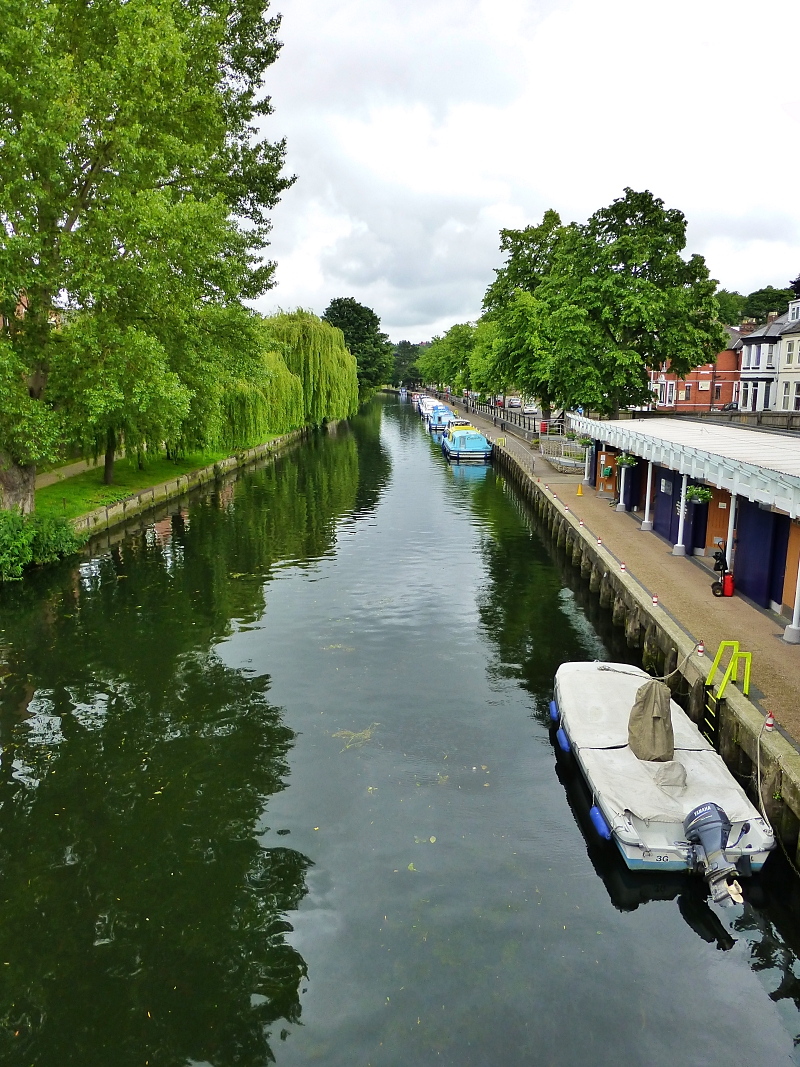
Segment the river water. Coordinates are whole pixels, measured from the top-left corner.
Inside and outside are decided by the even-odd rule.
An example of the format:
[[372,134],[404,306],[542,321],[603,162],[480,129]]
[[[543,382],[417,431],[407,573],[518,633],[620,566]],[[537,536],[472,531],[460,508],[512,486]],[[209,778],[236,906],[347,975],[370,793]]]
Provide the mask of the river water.
[[348,428],[307,441],[282,457],[196,498],[118,544],[0,591],[0,1062],[17,1067],[164,1067],[256,1065],[366,1067],[618,1064],[667,1067],[797,1064],[800,885],[776,855],[738,908],[713,912],[695,880],[629,875],[616,855],[592,836],[583,790],[557,767],[546,724],[553,674],[564,659],[632,657],[584,587],[501,478],[489,469],[449,469],[408,405],[378,399]]

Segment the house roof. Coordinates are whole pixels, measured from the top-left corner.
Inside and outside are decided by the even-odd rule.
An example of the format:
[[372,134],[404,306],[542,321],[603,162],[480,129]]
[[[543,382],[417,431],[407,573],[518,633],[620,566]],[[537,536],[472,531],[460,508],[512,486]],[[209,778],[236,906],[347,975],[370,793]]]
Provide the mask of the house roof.
[[788,513],[793,517],[800,515],[800,442],[795,435],[765,433],[729,425],[710,425],[704,422],[665,418],[607,421],[569,415],[574,428],[582,433],[663,466]]
[[748,334],[740,336],[733,347],[738,350],[743,346],[762,342],[773,343],[785,332],[793,331],[797,324],[797,319],[790,322],[787,311],[773,320],[769,323],[761,325]]

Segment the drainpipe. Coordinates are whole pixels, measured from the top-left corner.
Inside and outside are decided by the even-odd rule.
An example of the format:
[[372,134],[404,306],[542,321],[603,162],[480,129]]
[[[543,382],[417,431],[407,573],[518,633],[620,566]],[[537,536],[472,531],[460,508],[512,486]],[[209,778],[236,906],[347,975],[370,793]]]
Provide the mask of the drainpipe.
[[800,644],[800,566],[799,564],[796,585],[796,589],[793,615],[791,624],[786,626],[783,637],[784,641],[791,644]]
[[686,510],[686,495],[688,478],[688,474],[683,474],[682,478],[679,519],[678,540],[673,549],[672,554],[676,556],[686,556],[686,549],[683,542]]
[[[615,510],[618,512],[626,512],[624,501],[625,483],[627,466],[622,464],[619,487],[619,501]],[[618,465],[618,471],[621,469]]]
[[652,485],[653,462],[649,460],[648,466],[646,495],[644,520],[641,525],[641,530],[645,532],[653,531],[653,524],[650,518],[651,495]]
[[731,500],[728,527],[726,550],[726,562],[729,571],[732,571],[734,542],[734,533],[737,498],[736,494],[731,493]]

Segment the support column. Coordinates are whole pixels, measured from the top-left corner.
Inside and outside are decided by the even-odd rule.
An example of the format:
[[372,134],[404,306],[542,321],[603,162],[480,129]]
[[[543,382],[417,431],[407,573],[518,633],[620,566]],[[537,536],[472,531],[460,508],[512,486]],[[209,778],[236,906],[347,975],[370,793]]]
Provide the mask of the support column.
[[800,566],[799,564],[796,585],[796,589],[792,622],[785,629],[783,638],[787,643],[794,644],[800,644]]
[[735,521],[737,502],[737,494],[731,493],[731,499],[726,546],[726,562],[729,571],[732,571],[733,559],[734,537]]
[[619,473],[621,470],[619,481],[619,501],[615,510],[618,512],[623,512],[626,510],[624,502],[624,495],[627,466],[623,465],[616,467]]
[[678,537],[678,541],[673,548],[672,554],[676,556],[685,556],[687,551],[683,542],[687,502],[686,504],[686,496],[688,478],[688,474],[683,474],[682,478],[680,504]]
[[594,450],[594,444],[588,448],[587,447],[585,461],[584,484],[591,484],[589,474],[592,454]]
[[653,524],[650,518],[652,483],[653,465],[652,461],[648,461],[648,468],[644,519],[641,526],[641,530],[647,532],[652,531]]

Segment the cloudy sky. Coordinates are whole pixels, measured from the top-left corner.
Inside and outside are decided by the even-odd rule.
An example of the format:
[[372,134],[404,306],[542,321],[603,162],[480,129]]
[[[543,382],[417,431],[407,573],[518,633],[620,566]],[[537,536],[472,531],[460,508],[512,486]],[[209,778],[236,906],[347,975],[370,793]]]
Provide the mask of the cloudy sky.
[[553,206],[566,221],[583,219],[621,194],[624,187],[648,188],[689,218],[688,251],[703,253],[721,286],[746,292],[766,284],[784,285],[800,271],[800,60],[781,43],[795,34],[797,0],[439,0],[272,0],[282,17],[282,54],[267,76],[275,110],[267,126],[271,138],[287,137],[289,170],[299,177],[275,212],[272,253],[278,264],[277,287],[259,302],[262,311],[303,306],[321,313],[334,296],[352,296],[375,309],[393,340],[419,341],[480,313],[481,298],[500,261],[498,230],[539,221],[544,210]]

